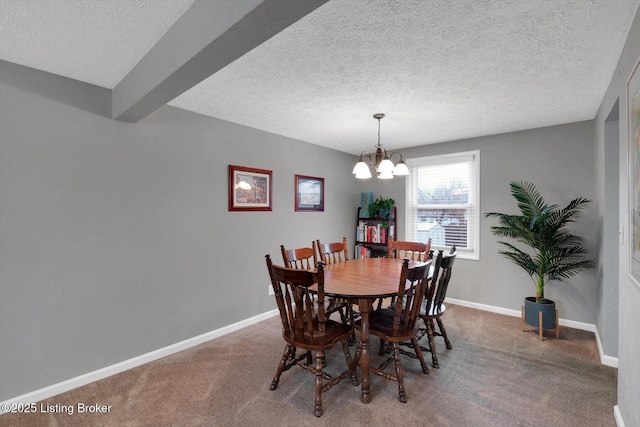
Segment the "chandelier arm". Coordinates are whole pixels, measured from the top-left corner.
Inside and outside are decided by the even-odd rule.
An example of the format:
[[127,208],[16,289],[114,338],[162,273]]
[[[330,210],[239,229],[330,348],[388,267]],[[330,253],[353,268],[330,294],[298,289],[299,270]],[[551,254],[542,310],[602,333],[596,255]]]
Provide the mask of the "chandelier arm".
[[360,155],[359,162],[364,161],[364,158],[368,159],[369,164],[373,166],[375,169],[375,164],[371,156],[373,154],[367,151],[362,151]]
[[400,157],[400,161],[403,162],[403,158],[401,153],[397,151],[392,152],[389,156],[389,159],[391,159],[394,154],[398,154]]

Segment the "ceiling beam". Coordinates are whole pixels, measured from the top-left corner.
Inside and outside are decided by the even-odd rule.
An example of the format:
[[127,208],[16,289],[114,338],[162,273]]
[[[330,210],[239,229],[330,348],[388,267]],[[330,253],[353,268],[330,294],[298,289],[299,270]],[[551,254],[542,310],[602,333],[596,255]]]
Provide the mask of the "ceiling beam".
[[207,78],[324,4],[329,0],[197,0],[129,73],[114,87],[112,95],[112,117],[117,120],[135,123]]

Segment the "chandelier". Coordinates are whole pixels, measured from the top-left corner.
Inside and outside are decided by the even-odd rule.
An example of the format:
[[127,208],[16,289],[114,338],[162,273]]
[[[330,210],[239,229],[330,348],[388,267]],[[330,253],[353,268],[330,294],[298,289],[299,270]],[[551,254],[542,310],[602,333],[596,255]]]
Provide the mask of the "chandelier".
[[[409,175],[409,170],[402,158],[401,152],[392,152],[389,156],[380,143],[380,120],[385,117],[385,114],[379,113],[373,115],[374,119],[378,120],[378,142],[376,146],[375,161],[371,153],[364,151],[361,154],[359,159],[352,172],[357,179],[367,179],[372,177],[369,166],[364,159],[367,159],[369,164],[374,168],[379,179],[391,179],[395,176],[402,176]],[[400,156],[400,160],[395,166],[391,160],[391,157],[396,154]]]

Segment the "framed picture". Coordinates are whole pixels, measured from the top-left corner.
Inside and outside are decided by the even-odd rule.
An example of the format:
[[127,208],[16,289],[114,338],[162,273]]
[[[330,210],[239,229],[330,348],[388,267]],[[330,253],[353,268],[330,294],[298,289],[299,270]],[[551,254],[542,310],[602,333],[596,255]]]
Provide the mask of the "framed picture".
[[640,57],[627,82],[628,139],[629,179],[629,229],[631,234],[630,239],[630,275],[636,287],[640,288]]
[[299,175],[295,175],[295,211],[324,211],[324,179],[322,178]]
[[233,165],[229,165],[229,211],[272,211],[272,171]]

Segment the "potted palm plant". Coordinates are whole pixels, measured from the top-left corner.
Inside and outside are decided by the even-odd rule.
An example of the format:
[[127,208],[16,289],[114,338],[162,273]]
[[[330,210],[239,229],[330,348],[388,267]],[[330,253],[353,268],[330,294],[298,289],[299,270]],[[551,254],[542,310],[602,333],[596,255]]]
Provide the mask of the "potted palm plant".
[[566,226],[581,214],[582,209],[591,201],[585,198],[579,197],[573,200],[564,208],[547,204],[532,183],[511,181],[510,185],[511,193],[516,200],[521,215],[515,215],[492,212],[486,213],[485,217],[497,217],[500,225],[490,227],[495,236],[507,237],[527,246],[525,251],[508,242],[498,241],[506,249],[498,252],[525,270],[535,283],[536,297],[525,297],[524,321],[527,325],[539,327],[538,312],[543,312],[542,329],[556,329],[555,302],[545,298],[544,293],[545,284],[553,280],[561,280],[573,276],[582,270],[594,266],[593,262],[585,258],[586,249],[582,246],[582,239],[569,231]]

